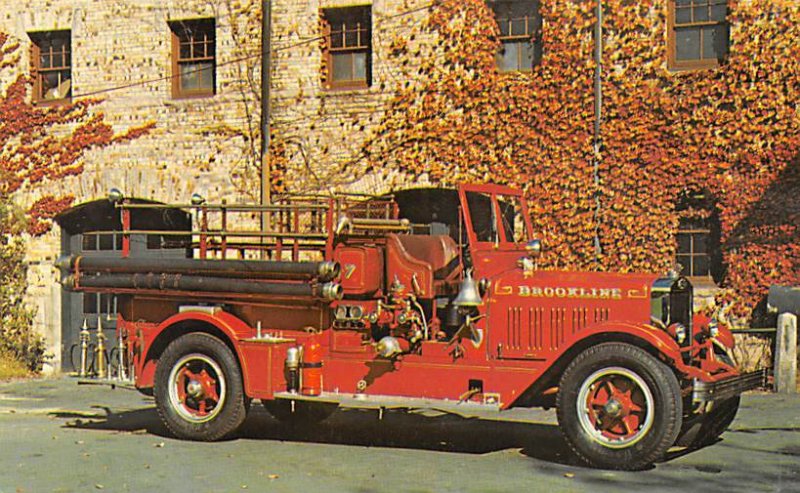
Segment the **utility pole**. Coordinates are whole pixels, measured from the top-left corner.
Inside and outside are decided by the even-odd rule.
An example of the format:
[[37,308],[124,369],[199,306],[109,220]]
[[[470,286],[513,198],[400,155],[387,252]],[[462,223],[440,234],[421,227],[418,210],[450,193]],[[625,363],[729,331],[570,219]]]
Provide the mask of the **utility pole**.
[[595,209],[594,217],[595,221],[594,241],[595,257],[595,263],[597,264],[602,251],[600,240],[600,221],[601,203],[599,190],[600,184],[600,170],[599,170],[602,145],[601,129],[602,109],[602,87],[601,83],[602,71],[602,52],[603,48],[602,39],[603,32],[602,28],[603,16],[602,0],[596,0],[596,20],[594,34],[595,45],[594,46],[594,56],[596,64],[594,78],[594,111],[595,115],[594,126],[593,149],[593,166]]
[[[269,157],[270,139],[270,96],[271,74],[271,0],[262,0],[262,23],[261,42],[262,48],[261,69],[261,179],[260,202],[262,206],[269,205],[271,201],[270,191],[271,177],[271,170]],[[264,229],[264,217],[262,213],[262,232]]]
[[[261,160],[260,187],[260,205],[264,207],[271,204],[271,182],[270,145],[270,97],[271,75],[271,0],[262,0],[262,22],[261,43],[262,47],[261,66]],[[258,242],[261,243],[260,256],[262,260],[267,258],[266,241],[264,234],[268,229],[270,221],[270,214],[263,210],[260,215],[260,229],[261,235]]]

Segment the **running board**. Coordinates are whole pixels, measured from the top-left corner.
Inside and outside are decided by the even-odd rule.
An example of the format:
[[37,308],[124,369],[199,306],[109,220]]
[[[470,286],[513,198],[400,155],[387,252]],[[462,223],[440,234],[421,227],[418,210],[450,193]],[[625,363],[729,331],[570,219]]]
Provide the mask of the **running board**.
[[480,412],[500,412],[502,405],[497,394],[483,394],[483,402],[450,400],[446,399],[432,399],[385,395],[347,394],[324,392],[317,396],[309,396],[296,393],[284,392],[278,392],[273,395],[275,399],[294,401],[315,402],[338,405],[345,408],[383,410],[390,409],[427,409],[456,414],[468,417]]

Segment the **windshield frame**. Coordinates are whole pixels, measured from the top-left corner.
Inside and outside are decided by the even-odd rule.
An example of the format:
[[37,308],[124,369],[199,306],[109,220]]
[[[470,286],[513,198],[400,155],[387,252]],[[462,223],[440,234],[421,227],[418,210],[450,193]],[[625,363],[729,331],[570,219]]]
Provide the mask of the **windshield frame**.
[[[521,191],[505,186],[489,184],[481,185],[459,185],[459,198],[462,211],[461,215],[465,225],[470,246],[478,250],[524,250],[526,245],[533,237],[531,220],[526,200]],[[490,196],[493,225],[496,236],[496,241],[480,241],[474,227],[472,219],[472,212],[468,198],[468,193],[476,193]],[[508,197],[519,201],[520,209],[524,226],[524,239],[516,243],[513,238],[506,238],[506,228],[502,222],[502,210],[498,197]]]

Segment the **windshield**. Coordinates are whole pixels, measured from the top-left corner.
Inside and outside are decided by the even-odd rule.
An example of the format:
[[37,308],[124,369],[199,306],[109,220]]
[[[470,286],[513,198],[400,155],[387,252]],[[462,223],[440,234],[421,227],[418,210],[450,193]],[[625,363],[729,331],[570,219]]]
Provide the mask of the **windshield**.
[[503,242],[524,243],[528,240],[523,212],[522,200],[518,196],[506,195],[496,195],[496,207],[491,194],[481,192],[467,191],[466,195],[472,227],[478,242],[487,242],[498,243]]

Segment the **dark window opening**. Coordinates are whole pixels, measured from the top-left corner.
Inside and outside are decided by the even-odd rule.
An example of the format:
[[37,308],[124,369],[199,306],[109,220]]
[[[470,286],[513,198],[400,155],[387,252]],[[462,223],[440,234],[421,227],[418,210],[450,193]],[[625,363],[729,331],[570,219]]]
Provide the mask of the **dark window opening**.
[[729,50],[729,25],[726,19],[728,9],[727,0],[671,0],[669,12],[669,46],[669,60],[671,68],[681,69],[686,68],[702,68],[715,66],[725,59]]
[[175,21],[169,23],[172,34],[172,93],[175,98],[210,96],[215,94],[216,86],[216,52],[215,19],[203,19]]
[[324,57],[326,68],[324,76],[326,85],[330,87],[357,88],[371,86],[371,6],[366,6],[324,9],[322,21],[326,40]]
[[702,194],[695,194],[682,199],[678,208],[680,219],[676,240],[677,244],[676,255],[676,262],[682,267],[681,274],[689,277],[710,279],[718,283],[723,274],[722,269],[720,239],[720,227],[717,212],[712,201]]
[[496,55],[497,67],[500,72],[523,71],[531,71],[534,66],[540,63],[542,54],[541,27],[541,18],[539,14],[539,0],[518,0],[516,1],[507,1],[489,2],[499,27],[500,34],[499,38],[501,45]]
[[71,68],[72,64],[71,41],[71,31],[67,30],[29,33],[32,42],[31,53],[31,71],[34,83],[33,98],[35,102],[46,102],[64,100],[68,100],[72,94]]

